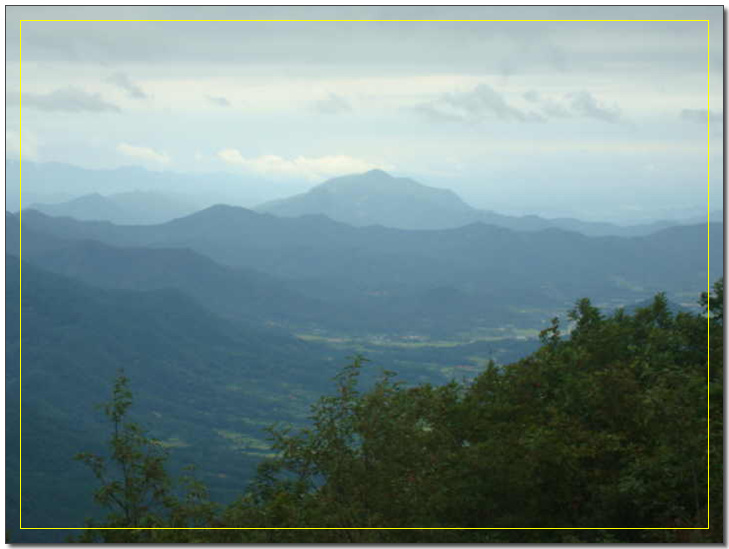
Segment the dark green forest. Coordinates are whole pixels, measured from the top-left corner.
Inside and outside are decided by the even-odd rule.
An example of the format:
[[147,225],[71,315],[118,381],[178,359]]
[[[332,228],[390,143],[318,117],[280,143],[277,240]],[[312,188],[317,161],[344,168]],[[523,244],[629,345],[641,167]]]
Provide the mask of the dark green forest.
[[[604,314],[584,298],[577,303],[564,326],[556,319],[541,333],[539,350],[505,367],[492,362],[474,380],[411,386],[395,380],[393,372],[383,371],[375,384],[364,390],[358,381],[365,371],[378,367],[358,355],[334,378],[335,389],[312,406],[309,426],[292,428],[280,425],[269,428],[275,456],[262,460],[246,491],[227,506],[211,502],[205,486],[192,471],[174,476],[167,470],[167,452],[139,425],[126,419],[133,402],[132,381],[120,373],[103,411],[111,428],[106,454],[85,453],[78,456],[99,479],[95,500],[106,516],[88,523],[89,529],[72,538],[78,542],[240,542],[636,542],[723,543],[723,279],[715,284],[711,295],[701,295],[704,314],[671,311],[661,293],[646,308]],[[551,530],[522,530],[518,528],[555,528]]]

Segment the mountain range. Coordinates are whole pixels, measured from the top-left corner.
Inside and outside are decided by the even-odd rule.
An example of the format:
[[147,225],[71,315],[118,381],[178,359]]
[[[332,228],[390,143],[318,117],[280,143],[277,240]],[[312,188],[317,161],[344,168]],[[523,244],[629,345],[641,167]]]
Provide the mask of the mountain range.
[[[222,264],[188,248],[111,245],[87,238],[83,233],[69,234],[53,222],[63,225],[74,222],[68,219],[47,217],[37,213],[37,220],[51,221],[49,225],[33,228],[34,211],[24,213],[23,242],[23,259],[45,269],[105,288],[144,290],[172,288],[182,291],[221,316],[239,321],[306,331],[317,329],[352,332],[392,332],[466,328],[484,315],[484,308],[471,300],[468,295],[450,288],[425,289],[409,295],[382,299],[346,286],[338,290],[324,287],[321,292],[309,291],[322,285],[314,280],[283,279],[249,268]],[[6,213],[7,252],[19,256],[19,221],[17,215]],[[514,315],[503,307],[493,304],[488,308],[491,321],[514,319]]]
[[[319,318],[330,316],[332,326],[345,317],[358,318],[369,331],[411,330],[417,332],[433,325],[449,326],[444,307],[456,307],[464,324],[524,323],[541,325],[551,312],[567,309],[578,297],[591,296],[603,303],[639,301],[658,291],[666,291],[680,302],[693,297],[706,285],[706,226],[677,226],[642,237],[592,237],[557,229],[523,232],[478,223],[447,230],[399,230],[379,226],[355,227],[320,216],[282,218],[237,207],[217,206],[159,225],[129,226],[51,217],[28,209],[23,215],[23,229],[68,240],[95,240],[110,246],[126,248],[155,248],[163,258],[172,249],[188,249],[225,267],[262,273],[307,299],[326,303]],[[711,279],[722,274],[723,232],[721,224],[711,224]],[[67,269],[78,269],[79,261],[66,259]],[[328,315],[328,308],[354,314]],[[33,258],[33,251],[24,246],[24,257]],[[536,318],[523,311],[542,309]],[[16,224],[16,217],[7,217],[9,225]],[[170,273],[171,281],[183,275]],[[464,328],[455,322],[450,329]]]
[[[69,215],[86,219],[99,219],[125,223],[136,219],[146,223],[165,221],[180,215],[180,207],[187,213],[220,202],[236,204],[253,205],[281,195],[281,190],[260,177],[218,172],[208,173],[185,173],[151,170],[135,166],[126,166],[113,169],[91,169],[60,162],[37,162],[24,160],[22,164],[22,206],[39,205],[43,208],[58,205],[52,215]],[[6,160],[6,210],[17,212],[20,206],[20,163],[16,160]],[[160,208],[160,212],[152,212],[151,207],[156,203]]]
[[[63,238],[25,226],[23,230],[23,260],[42,268],[96,286],[116,289],[143,290],[175,289],[183,292],[223,317],[259,324],[273,325],[295,321],[300,325],[306,325],[319,312],[333,314],[322,302],[307,298],[288,288],[286,284],[270,276],[252,269],[238,269],[218,264],[206,256],[184,248],[115,247],[95,240],[85,239],[80,240]],[[18,218],[13,214],[6,213],[7,254],[20,255]]]
[[661,221],[648,224],[625,226],[601,222],[589,222],[571,218],[549,219],[534,215],[510,216],[475,208],[466,203],[452,191],[423,185],[409,178],[395,177],[381,170],[373,170],[362,174],[344,176],[331,179],[302,194],[265,203],[257,207],[257,211],[288,217],[317,214],[324,215],[334,220],[356,226],[382,225],[386,227],[408,229],[439,229],[456,228],[477,222],[522,231],[537,231],[552,228],[576,231],[589,236],[642,236],[678,224],[670,221]]
[[[92,170],[60,163],[39,163],[24,161],[23,166],[23,204],[26,209],[35,209],[54,216],[67,216],[82,220],[110,221],[121,224],[151,224],[165,222],[219,202],[248,207],[280,216],[323,215],[354,226],[380,225],[391,228],[414,229],[438,229],[455,228],[478,222],[521,231],[535,231],[554,228],[576,231],[589,236],[636,236],[645,235],[670,226],[706,222],[702,217],[687,221],[668,220],[629,226],[567,218],[550,219],[536,215],[513,216],[472,207],[450,190],[427,186],[409,178],[393,176],[380,170],[330,179],[300,194],[261,203],[268,197],[282,194],[279,186],[246,176],[229,174],[185,174],[153,171],[130,167],[107,170]],[[18,201],[18,162],[6,161],[6,195],[8,208],[13,212]],[[722,212],[711,212],[711,221],[722,221]]]

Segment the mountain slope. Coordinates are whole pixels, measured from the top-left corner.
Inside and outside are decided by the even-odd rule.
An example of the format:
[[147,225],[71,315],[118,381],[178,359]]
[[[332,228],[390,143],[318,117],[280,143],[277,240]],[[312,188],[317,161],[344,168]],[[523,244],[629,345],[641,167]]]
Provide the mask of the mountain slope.
[[[45,271],[23,261],[22,284],[23,525],[41,527],[81,525],[91,509],[91,475],[71,458],[77,451],[100,451],[109,430],[93,407],[106,399],[115,374],[122,367],[130,378],[135,395],[135,418],[154,427],[154,435],[175,450],[175,466],[191,462],[201,465],[200,476],[213,484],[216,498],[224,500],[242,489],[254,466],[266,451],[261,426],[279,420],[300,423],[304,419],[307,402],[328,388],[326,381],[335,370],[322,349],[272,331],[245,329],[216,317],[182,294],[171,290],[144,292],[102,290]],[[19,262],[14,256],[6,256],[6,361],[8,468],[8,497],[17,503],[19,376]],[[8,511],[13,514],[18,507],[9,504]]]

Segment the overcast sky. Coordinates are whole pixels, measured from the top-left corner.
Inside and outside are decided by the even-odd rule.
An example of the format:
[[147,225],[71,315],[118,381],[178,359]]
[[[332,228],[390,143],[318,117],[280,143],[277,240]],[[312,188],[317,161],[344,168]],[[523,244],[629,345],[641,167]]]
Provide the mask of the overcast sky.
[[[570,215],[587,219],[633,220],[701,214],[706,211],[707,151],[710,158],[712,208],[721,208],[723,87],[722,6],[694,8],[665,7],[413,8],[364,7],[360,8],[7,7],[7,157],[18,158],[20,124],[19,19],[710,19],[709,85],[707,74],[707,22],[687,22],[395,22],[23,22],[22,27],[23,160],[64,162],[90,168],[110,168],[126,165],[181,172],[233,172],[269,181],[271,198],[298,191],[336,175],[380,168],[435,186],[451,188],[474,206],[510,213],[536,213],[549,216]],[[711,145],[707,149],[707,90]]]

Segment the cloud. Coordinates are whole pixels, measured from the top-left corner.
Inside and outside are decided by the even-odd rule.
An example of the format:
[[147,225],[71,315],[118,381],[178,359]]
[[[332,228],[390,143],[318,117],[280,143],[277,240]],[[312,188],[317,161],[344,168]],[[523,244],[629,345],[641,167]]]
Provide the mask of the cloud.
[[322,114],[341,114],[347,112],[351,112],[352,110],[351,104],[343,97],[330,92],[328,97],[324,99],[316,101],[312,104],[315,111]]
[[616,106],[608,106],[598,100],[589,92],[584,90],[567,94],[559,101],[545,96],[531,89],[519,96],[530,105],[525,108],[519,108],[507,101],[506,97],[487,84],[479,84],[472,91],[443,94],[431,102],[419,104],[409,109],[436,122],[463,122],[476,123],[488,120],[497,120],[509,122],[543,122],[551,118],[590,118],[612,123],[618,122],[621,116],[620,109]]
[[572,115],[566,106],[544,96],[535,90],[530,90],[522,94],[522,97],[527,101],[535,106],[538,106],[545,117],[551,117],[562,118],[569,117]]
[[524,99],[530,102],[531,103],[535,103],[539,101],[539,97],[540,97],[538,92],[534,90],[529,90],[523,94]]
[[38,141],[35,135],[27,130],[22,132],[22,152],[21,149],[21,141],[19,131],[12,129],[6,129],[6,139],[5,143],[6,149],[6,158],[19,159],[22,153],[22,159],[38,160]]
[[576,114],[595,119],[607,122],[614,123],[618,121],[620,117],[620,110],[616,107],[606,107],[603,103],[599,103],[595,97],[585,90],[572,94],[571,108]]
[[234,149],[223,149],[217,153],[218,158],[229,164],[246,164],[246,159],[242,156],[238,150]]
[[436,103],[432,102],[433,103],[425,103],[416,105],[410,108],[409,110],[435,123],[446,122],[465,122],[466,120],[461,114],[448,112]]
[[435,121],[446,121],[479,122],[488,119],[496,119],[504,121],[533,122],[544,120],[542,116],[534,112],[523,111],[510,105],[503,96],[487,84],[479,84],[472,91],[444,94],[432,102],[414,106],[414,111],[424,115]]
[[68,112],[120,112],[121,110],[115,105],[104,100],[99,93],[89,93],[74,87],[68,87],[59,89],[46,94],[23,93],[22,98],[22,106],[45,111]]
[[301,156],[292,159],[288,159],[275,155],[265,155],[254,158],[245,158],[237,149],[224,149],[217,153],[218,158],[231,165],[240,166],[247,170],[266,176],[288,178],[303,178],[309,180],[319,180],[340,175],[363,172],[377,168],[385,168],[385,166],[377,165],[364,160],[344,155],[335,155],[309,158]]
[[141,88],[133,82],[130,79],[125,73],[119,72],[107,78],[107,81],[113,84],[126,92],[129,97],[135,99],[145,99],[148,97]]
[[559,118],[567,118],[573,116],[574,114],[569,108],[569,107],[554,100],[550,99],[540,99],[540,106],[542,113],[548,117]]
[[230,107],[232,106],[230,102],[226,97],[222,96],[214,96],[206,95],[207,100],[219,107]]
[[502,76],[507,78],[512,75],[516,73],[518,66],[517,60],[513,57],[505,57],[500,60],[499,65],[499,72]]
[[[498,74],[504,67],[504,57],[518,63],[519,74],[543,75],[545,68],[562,68],[568,58],[570,70],[590,70],[606,56],[614,55],[627,62],[605,69],[643,74],[646,60],[659,74],[664,70],[679,72],[706,59],[706,34],[702,26],[691,22],[641,25],[628,21],[605,24],[569,24],[554,22],[512,24],[500,22],[440,23],[434,33],[408,22],[392,21],[386,25],[362,22],[334,24],[324,22],[301,25],[250,24],[242,34],[235,25],[199,25],[193,34],[187,34],[176,24],[135,25],[133,41],[129,39],[129,25],[93,25],[69,22],[62,25],[23,25],[23,56],[30,61],[106,62],[114,66],[137,63],[176,65],[189,75],[191,68],[225,64],[233,69],[243,63],[275,63],[279,66],[331,66],[344,67],[356,74],[371,66],[381,67],[396,63],[402,69],[421,74],[433,67],[471,75],[476,67],[485,74]],[[305,6],[216,6],[98,7],[30,6],[14,9],[9,15],[11,21],[17,18],[66,19],[130,18],[137,19],[308,19],[314,11],[318,19],[562,19],[574,16],[569,7],[417,6],[322,6],[313,8]],[[655,19],[656,6],[592,6],[579,9],[584,19]],[[684,6],[663,6],[660,13],[664,19],[691,19],[697,16]],[[17,59],[17,26],[8,25],[8,59]],[[711,52],[721,52],[721,38],[712,34]],[[705,15],[721,25],[720,11]],[[625,54],[632,49],[646,52],[640,57]],[[721,71],[720,54],[716,66]]]
[[117,151],[126,156],[147,162],[164,165],[169,164],[171,160],[169,156],[163,153],[158,152],[151,148],[135,146],[124,143],[120,143],[116,148]]
[[444,97],[443,102],[454,110],[459,111],[465,117],[480,117],[491,115],[503,120],[526,121],[527,115],[521,111],[509,105],[502,95],[486,84],[480,84],[471,92],[455,94],[448,94]]
[[[681,120],[706,125],[707,123],[707,109],[682,109],[679,116]],[[723,116],[721,113],[709,112],[708,117],[710,123],[723,123]]]
[[5,97],[6,108],[13,107],[17,107],[20,102],[20,93],[16,90],[11,91],[7,89]]
[[545,96],[533,90],[523,93],[523,98],[536,106],[545,118],[569,118],[574,117],[591,118],[612,123],[618,122],[621,116],[620,110],[616,105],[609,107],[599,101],[589,92],[584,90],[566,94],[559,100]]

